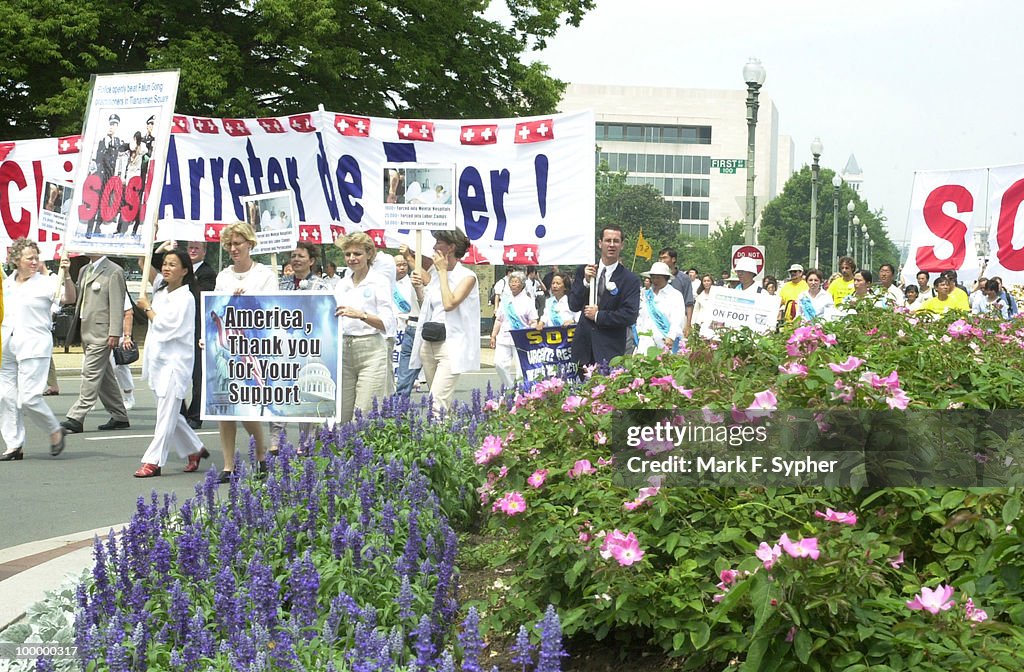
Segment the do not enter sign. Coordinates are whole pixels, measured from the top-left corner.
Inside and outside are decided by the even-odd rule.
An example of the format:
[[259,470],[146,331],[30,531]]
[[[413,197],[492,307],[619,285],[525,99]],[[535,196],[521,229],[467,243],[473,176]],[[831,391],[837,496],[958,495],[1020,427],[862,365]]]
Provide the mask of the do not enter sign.
[[763,274],[765,263],[764,247],[752,245],[734,245],[732,249],[731,270],[736,268],[737,263],[740,259],[747,258],[753,259],[757,265],[757,272],[756,277],[760,278]]

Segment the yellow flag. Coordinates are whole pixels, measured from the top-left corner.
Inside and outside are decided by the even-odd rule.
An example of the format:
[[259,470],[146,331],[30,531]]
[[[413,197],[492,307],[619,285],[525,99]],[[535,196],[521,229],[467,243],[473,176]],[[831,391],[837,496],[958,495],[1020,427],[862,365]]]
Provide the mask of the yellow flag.
[[653,255],[653,250],[649,243],[644,239],[641,228],[637,241],[635,253],[635,257],[641,257],[649,261]]

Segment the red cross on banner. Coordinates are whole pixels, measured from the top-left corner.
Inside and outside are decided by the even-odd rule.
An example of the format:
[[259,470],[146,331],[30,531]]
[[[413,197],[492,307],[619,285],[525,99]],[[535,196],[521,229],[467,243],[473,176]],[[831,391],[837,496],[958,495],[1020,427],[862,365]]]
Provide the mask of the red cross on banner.
[[384,229],[372,229],[364,231],[373,241],[375,246],[382,249],[387,247]]
[[220,240],[222,229],[228,224],[224,223],[209,223],[204,226],[204,238],[206,242],[219,242]]
[[316,129],[312,121],[312,115],[308,113],[306,114],[294,115],[289,117],[289,124],[292,129],[299,132],[314,132]]
[[552,118],[527,122],[517,123],[515,131],[515,138],[514,142],[518,144],[540,142],[546,141],[554,139]]
[[196,131],[205,134],[219,134],[219,128],[214,120],[203,118],[193,119],[193,125]]
[[538,265],[538,246],[535,244],[519,244],[517,245],[505,245],[504,250],[503,259],[505,264],[524,265]]
[[399,138],[403,140],[410,140],[434,142],[434,123],[429,121],[408,120],[400,119],[398,123],[397,132]]
[[335,225],[333,224],[329,226],[332,238],[332,242],[336,241],[340,238],[346,236],[346,231],[344,227],[340,225]]
[[58,154],[67,154],[78,153],[80,150],[81,135],[76,135],[74,136],[67,136],[59,138],[57,144]]
[[322,238],[319,225],[314,225],[300,224],[298,229],[299,231],[299,239],[308,242],[315,244],[321,244]]
[[189,121],[187,117],[180,115],[173,115],[173,119],[171,129],[171,133],[190,133],[190,128]]
[[267,133],[282,133],[286,131],[279,120],[275,118],[260,118],[256,121],[264,130]]
[[471,244],[461,261],[466,264],[473,264],[480,265],[489,264],[490,262],[484,257],[475,244]]
[[223,122],[224,128],[227,134],[235,137],[252,135],[247,125],[243,120],[237,119],[224,119]]
[[461,127],[460,140],[462,145],[484,145],[495,144],[497,140],[497,125],[466,125]]
[[336,114],[334,124],[336,129],[341,135],[346,136],[369,137],[370,131],[370,119],[367,117],[363,117],[340,114]]

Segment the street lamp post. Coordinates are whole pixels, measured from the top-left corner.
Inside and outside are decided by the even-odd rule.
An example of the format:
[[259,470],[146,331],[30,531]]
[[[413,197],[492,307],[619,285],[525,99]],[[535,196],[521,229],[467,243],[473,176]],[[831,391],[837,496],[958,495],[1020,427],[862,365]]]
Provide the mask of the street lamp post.
[[849,201],[847,208],[848,213],[847,222],[846,256],[852,256],[851,241],[852,232],[851,229],[851,223],[854,216],[855,205],[854,205],[853,201]]
[[832,242],[832,267],[831,272],[836,272],[838,265],[838,224],[839,202],[839,193],[842,180],[836,173],[832,180],[834,191],[833,214],[834,216]]
[[869,243],[868,258],[868,265],[870,269],[873,265],[873,249],[875,245],[875,241],[869,238],[868,243]]
[[743,69],[743,76],[747,86],[748,95],[746,100],[747,112],[748,142],[746,168],[747,172],[746,197],[746,218],[744,236],[746,245],[755,245],[757,241],[755,229],[755,206],[754,187],[755,173],[754,169],[755,153],[755,135],[758,107],[758,93],[766,77],[766,72],[759,59],[751,58]]
[[811,211],[809,253],[809,267],[815,267],[816,263],[815,259],[817,250],[817,187],[819,171],[819,159],[823,150],[823,146],[819,138],[815,137],[811,144],[811,150],[813,158],[811,169]]
[[858,259],[858,238],[857,234],[860,228],[860,220],[858,215],[854,215],[852,220],[853,234],[852,232],[853,248],[853,257],[855,260],[855,265],[857,264],[856,259]]
[[868,242],[869,238],[868,233],[868,229],[866,223],[861,226],[861,230],[863,237],[862,241],[861,254],[862,258],[859,263],[863,266],[864,262],[867,260],[868,246]]

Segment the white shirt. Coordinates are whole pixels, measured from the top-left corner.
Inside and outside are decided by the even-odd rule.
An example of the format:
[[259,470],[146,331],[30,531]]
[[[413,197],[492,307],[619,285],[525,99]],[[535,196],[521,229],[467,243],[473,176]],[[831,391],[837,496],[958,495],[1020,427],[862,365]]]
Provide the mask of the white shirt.
[[3,282],[3,300],[4,314],[2,326],[2,349],[19,360],[41,357],[50,357],[53,343],[51,330],[52,312],[56,305],[54,298],[57,288],[57,277],[36,273],[23,283],[16,282],[17,270]]
[[244,289],[246,293],[274,292],[278,290],[278,281],[276,276],[270,268],[257,262],[252,262],[251,268],[243,273],[234,272],[231,266],[226,267],[218,274],[214,291],[233,292],[239,289]]
[[[388,280],[392,298],[397,290],[397,270],[394,258],[390,255],[378,251],[373,260],[370,266],[370,270],[376,272],[384,278]],[[390,328],[385,331],[385,336],[392,339],[396,337],[397,329],[397,319],[392,324]]]
[[894,306],[904,306],[906,302],[904,294],[895,283],[888,287],[886,291],[888,295],[894,303]]
[[345,336],[361,336],[365,335],[395,333],[396,321],[390,284],[385,277],[371,269],[359,284],[355,285],[351,272],[347,273],[339,282],[334,291],[334,295],[338,306],[347,306],[377,316],[383,321],[384,330],[378,330],[364,321],[353,317],[341,317],[340,332]]
[[544,326],[554,326],[551,319],[551,315],[552,305],[561,319],[561,324],[566,324],[570,322],[575,323],[579,321],[580,312],[574,312],[569,309],[567,295],[563,295],[560,299],[553,300],[553,296],[549,297],[545,304],[543,319]]
[[796,312],[797,318],[804,318],[800,305],[801,298],[807,296],[811,303],[816,313],[816,317],[821,319],[828,320],[832,318],[835,311],[835,307],[833,298],[827,290],[820,289],[816,296],[812,296],[809,291],[802,292],[797,298],[797,307]]
[[512,323],[507,317],[506,311],[510,305],[518,319],[523,322],[526,328],[531,328],[537,320],[537,314],[535,300],[527,294],[524,288],[518,295],[511,295],[507,298],[502,300],[500,307],[495,315],[495,319],[500,325],[496,340],[497,343],[505,345],[513,345],[513,340],[511,335]]
[[[642,355],[651,347],[663,347],[665,338],[674,339],[682,336],[685,323],[686,310],[683,295],[673,287],[667,285],[657,293],[653,290],[641,290],[639,313],[636,325],[638,340],[636,351]],[[654,292],[654,303],[658,310],[665,315],[669,323],[669,329],[667,334],[663,334],[657,327],[648,307],[648,291]]]
[[150,387],[158,397],[186,398],[191,386],[195,343],[195,300],[187,286],[183,285],[171,293],[164,289],[153,294],[152,309],[155,316],[150,323],[143,354],[142,378],[149,380]]
[[407,325],[409,318],[418,318],[420,313],[419,301],[416,296],[415,289],[412,284],[410,276],[407,275],[397,282],[398,292],[410,307],[410,311],[402,312],[396,304],[395,310],[399,329],[403,330]]
[[[420,325],[427,321],[442,322],[446,325],[446,351],[450,370],[454,374],[480,369],[480,309],[479,284],[474,273],[459,262],[447,275],[449,286],[453,291],[467,278],[473,278],[473,286],[464,300],[453,311],[445,311],[441,297],[440,274],[436,271],[431,274],[431,279],[424,291],[424,299],[421,305]],[[417,330],[410,362],[410,368],[420,368],[422,364],[420,352],[423,343],[422,328]]]

